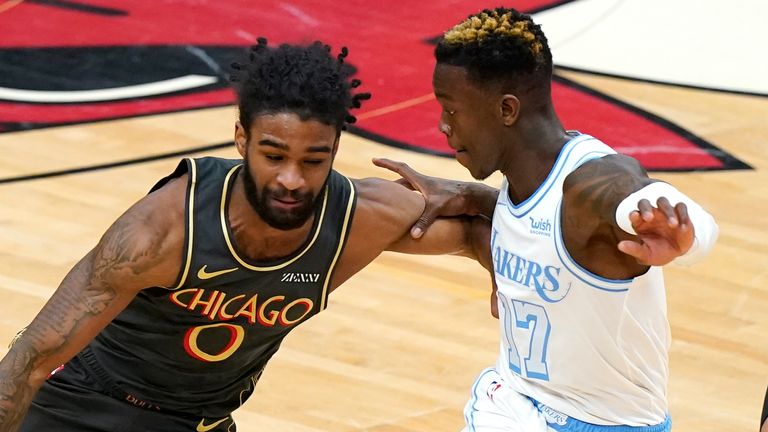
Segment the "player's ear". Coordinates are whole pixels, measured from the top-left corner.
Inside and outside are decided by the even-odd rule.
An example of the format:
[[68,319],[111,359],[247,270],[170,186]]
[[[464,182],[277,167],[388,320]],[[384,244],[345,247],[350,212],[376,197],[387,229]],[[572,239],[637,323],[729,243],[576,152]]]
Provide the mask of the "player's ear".
[[247,132],[240,122],[241,121],[237,121],[235,125],[235,131],[234,142],[237,149],[239,153],[244,158],[246,153],[247,137]]
[[502,121],[505,126],[512,126],[517,120],[519,116],[520,108],[520,100],[515,96],[510,94],[506,94],[502,96],[499,107]]

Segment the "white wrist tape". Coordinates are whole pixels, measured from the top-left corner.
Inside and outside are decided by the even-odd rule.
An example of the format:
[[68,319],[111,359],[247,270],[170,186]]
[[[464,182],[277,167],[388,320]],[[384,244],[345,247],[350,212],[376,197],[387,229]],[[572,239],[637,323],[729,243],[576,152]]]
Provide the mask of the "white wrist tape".
[[675,263],[683,265],[691,265],[703,259],[713,247],[719,234],[719,228],[713,217],[694,201],[671,185],[663,182],[654,182],[627,196],[617,207],[615,218],[619,227],[628,233],[636,235],[629,218],[630,212],[638,210],[639,200],[646,199],[655,207],[658,199],[665,196],[673,207],[681,202],[686,205],[689,217],[694,229],[694,242],[690,249],[683,255],[674,260]]

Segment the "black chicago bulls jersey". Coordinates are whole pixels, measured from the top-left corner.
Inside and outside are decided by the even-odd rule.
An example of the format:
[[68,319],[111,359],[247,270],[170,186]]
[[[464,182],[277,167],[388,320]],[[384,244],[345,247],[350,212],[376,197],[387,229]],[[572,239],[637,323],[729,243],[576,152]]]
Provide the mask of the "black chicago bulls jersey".
[[270,262],[252,262],[238,249],[228,223],[227,205],[237,172],[242,169],[241,161],[216,158],[184,160],[172,175],[154,186],[159,189],[168,179],[187,173],[186,236],[183,265],[176,285],[168,288],[156,287],[145,289],[79,356],[117,395],[146,408],[211,418],[224,417],[239,406],[252,392],[261,372],[284,338],[294,327],[324,309],[334,268],[344,247],[355,206],[355,191],[349,179],[333,170],[321,195],[311,231],[305,243],[288,257]]

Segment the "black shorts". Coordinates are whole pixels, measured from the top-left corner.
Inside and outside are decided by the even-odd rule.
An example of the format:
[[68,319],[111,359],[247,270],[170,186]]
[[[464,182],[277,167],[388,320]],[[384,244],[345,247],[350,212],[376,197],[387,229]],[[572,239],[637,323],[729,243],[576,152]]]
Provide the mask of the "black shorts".
[[236,432],[236,427],[231,416],[221,419],[204,419],[164,413],[148,408],[142,408],[109,394],[103,386],[92,377],[79,358],[75,357],[65,365],[63,369],[51,376],[36,395],[20,428],[19,432],[194,432],[198,431],[213,432]]

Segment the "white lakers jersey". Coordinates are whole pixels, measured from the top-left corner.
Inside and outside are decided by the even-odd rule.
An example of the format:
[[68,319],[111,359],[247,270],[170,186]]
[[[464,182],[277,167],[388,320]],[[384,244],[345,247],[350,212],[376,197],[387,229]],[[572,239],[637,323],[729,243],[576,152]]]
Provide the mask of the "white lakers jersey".
[[513,389],[573,418],[600,425],[619,424],[633,426],[651,425],[663,422],[667,414],[666,386],[668,375],[668,353],[670,335],[666,312],[665,288],[660,267],[653,267],[644,275],[630,280],[611,280],[592,274],[573,260],[564,246],[560,217],[563,182],[567,175],[583,163],[616,152],[589,135],[578,135],[564,146],[548,177],[528,199],[516,206],[509,200],[507,181],[503,183],[494,214],[491,243],[498,294],[501,347],[497,370]]

